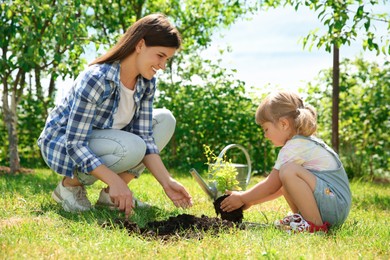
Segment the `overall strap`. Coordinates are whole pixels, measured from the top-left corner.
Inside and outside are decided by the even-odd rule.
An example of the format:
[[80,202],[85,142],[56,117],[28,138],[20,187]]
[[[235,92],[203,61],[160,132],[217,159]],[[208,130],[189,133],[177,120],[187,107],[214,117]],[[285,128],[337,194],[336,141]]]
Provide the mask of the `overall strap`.
[[334,156],[336,160],[340,166],[342,165],[341,161],[337,153],[322,140],[314,136],[308,136],[308,137],[300,135],[296,135],[291,139],[303,139],[311,141],[318,145],[322,146],[325,149]]

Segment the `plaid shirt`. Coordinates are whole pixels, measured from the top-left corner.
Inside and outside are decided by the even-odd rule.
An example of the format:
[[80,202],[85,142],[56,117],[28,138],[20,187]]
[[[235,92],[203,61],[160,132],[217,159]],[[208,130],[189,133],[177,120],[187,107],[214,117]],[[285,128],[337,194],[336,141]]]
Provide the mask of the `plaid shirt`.
[[[119,61],[112,64],[99,64],[88,67],[76,80],[72,88],[68,94],[50,113],[45,126],[38,140],[38,144],[50,168],[62,175],[73,177],[73,173],[76,166],[78,171],[86,173],[90,172],[104,162],[92,152],[88,145],[89,137],[92,131],[96,129],[111,129],[113,124],[113,114],[117,111],[120,97],[120,81],[119,77],[120,67]],[[152,118],[153,100],[156,88],[155,79],[147,80],[140,75],[137,80],[134,98],[136,109],[135,114],[131,121],[122,130],[133,133],[141,137],[145,142],[147,147],[146,154],[159,153],[158,149],[152,136]]]

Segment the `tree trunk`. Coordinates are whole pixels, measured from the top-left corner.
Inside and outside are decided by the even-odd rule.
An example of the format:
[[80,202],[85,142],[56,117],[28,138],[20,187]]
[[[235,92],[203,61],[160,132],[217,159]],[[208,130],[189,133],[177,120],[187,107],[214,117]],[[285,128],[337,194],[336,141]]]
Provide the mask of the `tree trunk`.
[[18,149],[17,125],[17,119],[15,99],[15,92],[11,97],[11,105],[9,105],[8,97],[8,86],[5,82],[4,86],[4,90],[2,99],[3,105],[3,117],[6,128],[7,128],[9,145],[9,153],[10,173],[13,174],[20,171],[20,163]]
[[339,98],[340,86],[339,81],[340,83],[339,68],[339,48],[335,43],[333,46],[333,79],[332,100],[332,146],[336,153],[340,152],[339,151]]
[[17,107],[22,95],[23,86],[25,85],[25,79],[26,73],[23,69],[19,68],[12,85],[9,85],[7,81],[8,77],[12,74],[6,72],[2,78],[3,87],[4,87],[2,99],[3,105],[3,113],[4,123],[7,129],[8,134],[9,148],[9,155],[10,173],[13,174],[20,172],[20,161],[18,149],[18,142],[17,121],[18,123]]
[[9,112],[5,112],[5,123],[7,127],[8,132],[9,150],[10,166],[10,170],[11,174],[13,174],[20,171],[20,162],[18,148],[18,141],[17,128],[16,111],[7,111]]

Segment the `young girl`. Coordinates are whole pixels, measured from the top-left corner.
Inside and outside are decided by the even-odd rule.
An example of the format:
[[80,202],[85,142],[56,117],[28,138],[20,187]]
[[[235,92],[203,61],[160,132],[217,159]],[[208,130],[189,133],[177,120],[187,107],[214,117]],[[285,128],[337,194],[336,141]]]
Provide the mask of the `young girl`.
[[53,199],[62,205],[64,210],[72,212],[89,210],[92,206],[86,195],[85,185],[92,185],[97,179],[107,184],[107,188],[101,190],[97,203],[124,211],[127,218],[137,203],[128,187],[130,181],[141,174],[146,166],[162,186],[166,194],[176,206],[185,208],[192,205],[191,197],[183,186],[172,178],[161,160],[159,153],[169,141],[173,134],[176,122],[170,111],[163,109],[153,110],[153,101],[156,89],[155,73],[159,70],[164,70],[167,62],[181,45],[181,35],[163,14],[151,14],[135,22],[126,32],[116,45],[105,54],[94,61],[76,80],[67,96],[51,112],[38,141],[43,157],[51,169],[64,177],[52,194]]
[[312,106],[306,105],[296,93],[288,92],[276,92],[266,97],[261,103],[256,112],[256,123],[262,127],[266,138],[270,140],[276,147],[282,147],[279,153],[273,169],[267,178],[250,189],[243,192],[234,192],[228,191],[229,196],[221,204],[221,209],[229,212],[241,207],[248,208],[253,205],[274,199],[283,195],[294,214],[288,216],[275,222],[275,226],[282,229],[295,232],[310,231],[308,232],[322,231],[327,232],[329,227],[340,225],[347,219],[351,204],[351,195],[348,178],[337,154],[322,141],[314,136],[317,128],[316,113]]

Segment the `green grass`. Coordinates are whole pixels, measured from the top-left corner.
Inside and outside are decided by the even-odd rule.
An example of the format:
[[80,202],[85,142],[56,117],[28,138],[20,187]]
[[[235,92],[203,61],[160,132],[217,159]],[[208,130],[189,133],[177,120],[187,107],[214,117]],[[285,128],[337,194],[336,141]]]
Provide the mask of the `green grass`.
[[[245,230],[232,229],[216,236],[206,233],[203,239],[177,239],[170,241],[150,240],[137,235],[130,235],[123,229],[118,228],[110,229],[101,227],[102,223],[123,216],[118,212],[114,212],[104,209],[96,209],[88,212],[75,214],[67,213],[51,199],[50,195],[61,177],[48,170],[37,169],[34,174],[18,175],[0,175],[0,259],[260,259],[389,259],[390,237],[389,221],[390,191],[388,184],[376,184],[364,182],[352,182],[351,187],[353,194],[353,203],[351,212],[346,222],[342,227],[327,234],[299,234],[289,235],[270,226],[253,228]],[[186,213],[198,216],[205,215],[215,218],[215,213],[211,202],[189,173],[180,173],[173,176],[187,187],[193,197],[194,205],[191,209],[176,209],[168,199],[159,185],[150,174],[145,174],[131,183],[130,187],[138,198],[156,206],[152,210],[136,211],[131,219],[141,226],[152,220],[162,220],[179,214]],[[244,221],[263,223],[268,224],[285,215],[290,210],[282,198],[274,201],[255,206],[244,213]],[[100,182],[88,188],[88,195],[92,203],[96,202],[100,189],[105,185]],[[250,186],[259,181],[262,177],[253,177]]]

